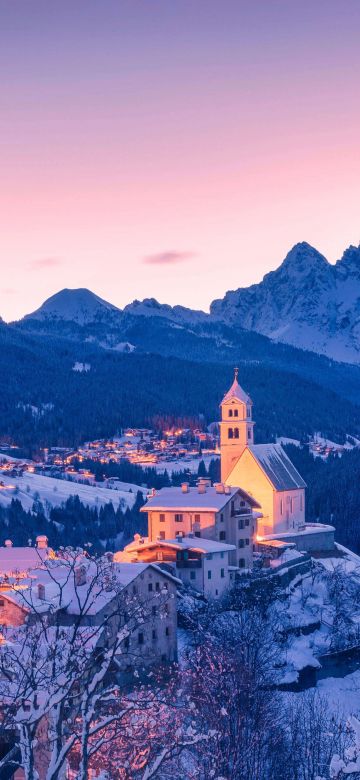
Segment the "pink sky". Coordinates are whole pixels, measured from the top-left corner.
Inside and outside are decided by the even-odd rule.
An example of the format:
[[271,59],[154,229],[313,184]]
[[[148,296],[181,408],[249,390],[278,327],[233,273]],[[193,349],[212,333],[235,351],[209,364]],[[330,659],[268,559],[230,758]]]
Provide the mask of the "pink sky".
[[45,298],[64,287],[86,287],[121,307],[135,298],[154,297],[163,302],[207,309],[211,300],[236,287],[250,285],[278,265],[294,242],[307,240],[334,262],[348,244],[360,241],[360,2],[260,0],[254,4],[240,0],[76,0],[26,0],[0,0],[0,177],[0,316],[9,321],[37,308]]

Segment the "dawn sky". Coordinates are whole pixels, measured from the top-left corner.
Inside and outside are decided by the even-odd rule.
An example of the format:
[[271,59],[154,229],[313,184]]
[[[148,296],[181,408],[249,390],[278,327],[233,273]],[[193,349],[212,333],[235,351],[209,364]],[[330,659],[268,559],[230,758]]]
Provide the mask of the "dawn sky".
[[227,290],[259,281],[265,273],[278,265],[294,242],[308,240],[334,262],[349,243],[360,243],[360,0],[111,0],[0,0],[0,316],[9,321],[37,308],[45,298],[64,287],[86,287],[121,307],[135,298],[154,297],[163,302],[207,309],[211,300]]

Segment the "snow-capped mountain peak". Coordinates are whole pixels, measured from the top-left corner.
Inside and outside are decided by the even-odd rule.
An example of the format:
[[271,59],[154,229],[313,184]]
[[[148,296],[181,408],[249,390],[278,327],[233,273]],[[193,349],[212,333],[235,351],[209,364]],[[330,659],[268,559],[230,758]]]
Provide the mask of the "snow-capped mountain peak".
[[350,246],[339,261],[334,266],[313,247],[305,241],[294,246],[277,269],[265,275],[259,284],[229,292],[221,299],[213,302],[210,309],[211,316],[263,334],[273,339],[327,355],[337,360],[360,363],[360,247]]
[[83,326],[90,323],[97,322],[114,315],[121,314],[121,310],[112,304],[104,300],[85,288],[71,289],[65,288],[46,300],[39,309],[32,313],[27,315],[24,319],[34,319],[44,321],[71,321]]

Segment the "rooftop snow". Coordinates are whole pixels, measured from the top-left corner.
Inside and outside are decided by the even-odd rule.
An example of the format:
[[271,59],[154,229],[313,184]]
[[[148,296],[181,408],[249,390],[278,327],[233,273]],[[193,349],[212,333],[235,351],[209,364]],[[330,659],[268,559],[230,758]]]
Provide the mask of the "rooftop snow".
[[306,484],[286,454],[280,444],[258,444],[256,445],[249,445],[249,449],[252,453],[259,464],[276,490],[281,491],[292,490],[300,488],[305,488]]
[[49,549],[40,549],[42,548],[28,547],[0,547],[0,575],[10,575],[16,572],[24,572],[39,566],[43,561],[49,557]]
[[239,400],[244,403],[251,403],[251,400],[249,396],[241,387],[238,382],[236,376],[231,387],[224,397],[222,403],[235,399]]
[[147,537],[142,540],[132,542],[125,548],[124,553],[131,553],[146,549],[160,547],[172,547],[180,550],[184,548],[189,549],[193,549],[205,553],[229,552],[237,548],[233,545],[213,540],[200,538],[192,536],[193,537],[182,537],[180,542],[179,538],[171,539],[149,541]]
[[199,493],[198,488],[190,487],[187,492],[183,492],[181,487],[171,487],[158,490],[155,495],[150,497],[140,511],[171,509],[185,509],[189,511],[212,511],[216,512],[222,509],[231,499],[237,492],[238,488],[230,488],[230,493],[218,493],[214,487],[207,487],[205,492]]

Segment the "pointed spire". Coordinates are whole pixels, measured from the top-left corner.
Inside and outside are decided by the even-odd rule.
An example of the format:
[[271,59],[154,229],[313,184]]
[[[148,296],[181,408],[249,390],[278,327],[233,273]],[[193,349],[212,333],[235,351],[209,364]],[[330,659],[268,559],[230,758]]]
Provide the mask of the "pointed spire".
[[223,403],[226,401],[233,399],[231,398],[236,398],[241,401],[245,403],[251,403],[250,397],[241,387],[238,382],[238,375],[239,371],[238,367],[234,367],[234,378],[233,383],[229,391],[225,395],[222,402]]

